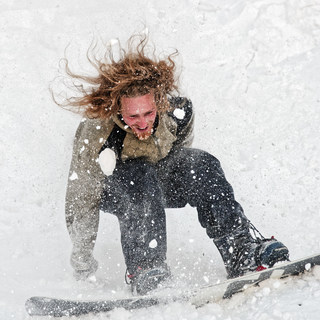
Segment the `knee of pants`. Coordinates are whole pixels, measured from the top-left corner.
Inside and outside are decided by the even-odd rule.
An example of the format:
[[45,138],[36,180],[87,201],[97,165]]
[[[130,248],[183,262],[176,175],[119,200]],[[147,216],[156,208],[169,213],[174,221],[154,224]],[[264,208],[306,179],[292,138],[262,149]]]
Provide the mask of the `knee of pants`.
[[203,173],[209,173],[213,171],[216,172],[216,170],[221,171],[220,161],[215,157],[209,153],[205,151],[200,149],[190,148],[183,148],[178,154],[179,163],[184,167],[189,170],[191,169]]
[[209,153],[205,151],[201,150],[197,150],[197,155],[195,159],[197,164],[203,168],[221,168],[220,163],[220,161],[215,157]]

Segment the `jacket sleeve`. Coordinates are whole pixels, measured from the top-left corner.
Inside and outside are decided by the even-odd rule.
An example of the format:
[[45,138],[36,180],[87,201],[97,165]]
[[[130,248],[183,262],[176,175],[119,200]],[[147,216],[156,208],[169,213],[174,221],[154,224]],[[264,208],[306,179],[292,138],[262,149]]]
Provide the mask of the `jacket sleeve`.
[[181,97],[173,97],[170,101],[171,106],[172,110],[169,114],[175,121],[177,124],[177,133],[176,131],[177,139],[174,146],[190,147],[193,141],[194,116],[192,103],[189,99]]
[[94,259],[92,254],[97,235],[99,220],[99,211],[102,188],[102,184],[104,177],[97,160],[99,151],[104,140],[98,136],[104,136],[101,127],[95,120],[83,120],[78,127],[75,137],[66,195],[65,208],[67,229],[70,235],[73,246],[71,258],[71,264],[76,271],[90,270],[94,272],[97,266],[97,262]]

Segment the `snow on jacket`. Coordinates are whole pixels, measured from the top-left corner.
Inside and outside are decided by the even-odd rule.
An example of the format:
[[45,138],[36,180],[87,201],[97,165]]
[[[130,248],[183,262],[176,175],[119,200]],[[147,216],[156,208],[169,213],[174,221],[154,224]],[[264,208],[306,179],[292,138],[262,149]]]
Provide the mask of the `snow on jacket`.
[[193,137],[193,114],[191,101],[181,97],[170,98],[171,107],[169,112],[160,114],[156,118],[153,134],[147,139],[142,141],[135,137],[132,131],[123,121],[118,114],[107,120],[95,119],[83,119],[80,124],[75,135],[72,158],[66,196],[65,210],[67,227],[73,244],[73,250],[71,258],[71,263],[75,270],[87,270],[96,266],[92,253],[98,230],[99,212],[103,183],[106,177],[101,168],[98,161],[100,152],[107,148],[113,150],[116,156],[116,161],[124,161],[135,158],[142,158],[146,161],[155,163],[167,156],[171,149],[183,146],[187,147],[191,145]]

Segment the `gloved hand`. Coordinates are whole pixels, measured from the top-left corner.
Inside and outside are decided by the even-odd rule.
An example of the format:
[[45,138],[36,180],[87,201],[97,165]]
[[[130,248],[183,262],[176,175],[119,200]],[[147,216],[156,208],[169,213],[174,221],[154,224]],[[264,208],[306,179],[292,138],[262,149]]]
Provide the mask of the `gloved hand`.
[[105,148],[100,154],[98,159],[101,169],[105,175],[110,176],[108,175],[112,175],[116,165],[116,157],[115,153],[112,149],[108,148]]

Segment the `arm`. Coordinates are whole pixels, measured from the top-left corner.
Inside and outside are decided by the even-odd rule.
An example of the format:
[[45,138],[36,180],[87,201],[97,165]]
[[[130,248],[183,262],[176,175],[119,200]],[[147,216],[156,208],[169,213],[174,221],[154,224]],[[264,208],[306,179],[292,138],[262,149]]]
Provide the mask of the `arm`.
[[70,235],[73,246],[71,258],[71,264],[75,270],[75,274],[82,272],[94,273],[97,268],[97,263],[92,255],[97,235],[99,220],[99,212],[102,184],[104,176],[97,161],[99,151],[104,141],[102,138],[105,136],[107,129],[103,127],[100,120],[85,120],[80,123],[75,136],[67,189],[65,207],[67,229]]
[[177,134],[177,139],[174,146],[190,147],[192,143],[193,139],[194,116],[192,103],[190,99],[179,97],[173,97],[170,101],[173,111],[169,112],[169,115],[174,119],[177,124],[177,129],[176,136]]

